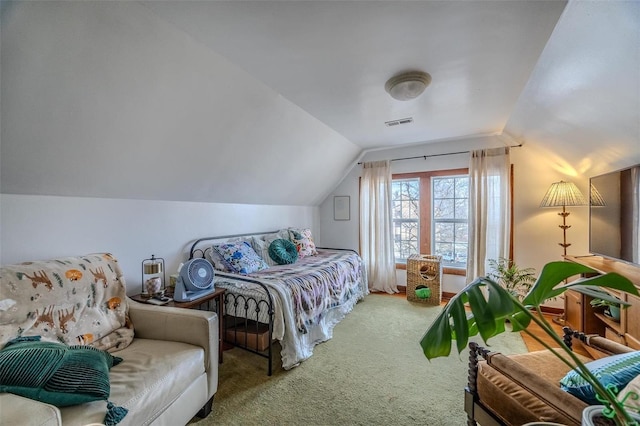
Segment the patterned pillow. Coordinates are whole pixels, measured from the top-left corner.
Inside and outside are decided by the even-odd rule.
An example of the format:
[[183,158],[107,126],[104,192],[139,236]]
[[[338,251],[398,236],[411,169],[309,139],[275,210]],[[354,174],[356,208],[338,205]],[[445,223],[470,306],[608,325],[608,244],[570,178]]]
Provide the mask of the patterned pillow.
[[206,251],[207,256],[208,255],[209,259],[216,270],[224,272],[230,272],[229,268],[226,265],[221,255],[216,251],[214,247],[211,247],[211,249]]
[[[640,374],[640,350],[635,352],[625,353],[602,358],[585,364],[604,386],[615,385],[619,391],[625,387],[630,381]],[[596,393],[592,386],[588,383],[573,369],[560,381],[561,388],[590,405],[600,404],[596,397]]]
[[219,253],[229,269],[234,272],[242,274],[248,274],[269,268],[263,259],[259,257],[248,242],[244,241],[241,242],[235,242],[213,245],[214,249]]
[[640,375],[637,375],[632,381],[628,383],[626,387],[618,394],[617,399],[625,404],[629,408],[636,412],[640,412],[640,399],[634,399],[633,397],[629,397],[629,393],[632,392],[639,396],[640,396]]
[[269,234],[262,236],[256,236],[252,237],[251,242],[252,247],[257,254],[270,266],[279,265],[269,256],[269,248],[272,242],[278,239],[288,239],[288,230],[283,230],[276,233]]
[[315,244],[313,240],[311,231],[309,228],[301,229],[290,228],[289,231],[290,235],[290,239],[296,246],[298,250],[299,256],[301,258],[308,256],[318,255]]
[[103,350],[115,351],[127,347],[133,339],[134,331],[128,316],[128,305],[126,299],[126,284],[117,260],[111,254],[104,253],[81,256],[29,262],[0,267],[0,304],[8,308],[0,310],[0,347],[13,338],[40,335],[43,341],[62,342],[68,345],[90,345]]

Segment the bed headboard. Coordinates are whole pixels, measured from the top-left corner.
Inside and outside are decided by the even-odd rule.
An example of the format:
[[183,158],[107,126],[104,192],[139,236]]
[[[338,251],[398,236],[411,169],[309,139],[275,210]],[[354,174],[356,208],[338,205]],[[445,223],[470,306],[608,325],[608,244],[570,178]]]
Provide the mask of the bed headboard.
[[206,237],[195,240],[191,247],[189,251],[189,260],[190,260],[197,256],[204,258],[206,254],[207,250],[211,250],[211,244],[216,241],[227,240],[231,238],[236,238],[249,237],[270,234],[276,233],[279,231],[270,231],[253,233],[239,234],[226,235],[218,236]]

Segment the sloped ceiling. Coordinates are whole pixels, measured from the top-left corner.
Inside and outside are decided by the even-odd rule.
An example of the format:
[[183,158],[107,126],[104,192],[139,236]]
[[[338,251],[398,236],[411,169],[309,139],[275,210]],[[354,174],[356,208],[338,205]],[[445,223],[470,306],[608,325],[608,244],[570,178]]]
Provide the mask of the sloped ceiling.
[[[539,143],[559,152],[583,150],[586,163],[605,140],[615,143],[614,165],[638,157],[640,100],[639,2],[485,1],[325,1],[168,1],[156,2],[2,2],[1,67],[0,188],[3,193],[289,205],[313,205],[322,202],[364,150],[507,133],[526,143]],[[416,68],[433,74],[433,83],[419,99],[406,102],[393,101],[384,90],[384,82],[397,72]],[[384,121],[413,116],[414,124],[386,129]]]
[[590,176],[640,163],[640,1],[581,1],[569,3],[545,49],[504,130],[519,140],[534,143],[546,152],[549,161],[560,173]]

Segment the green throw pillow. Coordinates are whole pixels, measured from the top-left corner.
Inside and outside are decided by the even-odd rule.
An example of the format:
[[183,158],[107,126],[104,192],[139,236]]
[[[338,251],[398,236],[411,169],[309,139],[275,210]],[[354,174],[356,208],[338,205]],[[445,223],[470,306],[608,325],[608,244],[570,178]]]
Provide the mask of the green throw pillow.
[[270,245],[268,251],[269,255],[277,264],[281,265],[288,264],[292,264],[296,262],[298,258],[298,253],[296,245],[290,241],[285,239],[275,239]]
[[[99,400],[108,400],[110,392],[109,369],[123,360],[119,357],[115,357],[107,352],[88,346],[70,346],[60,343],[40,341],[40,336],[18,338],[8,342],[0,352],[0,392],[8,392],[60,407],[64,407]],[[104,424],[115,425],[126,415],[127,409],[115,406],[108,402],[108,410]]]
[[[619,393],[630,381],[640,374],[640,351],[636,351],[602,358],[585,364],[604,386],[615,385]],[[588,383],[573,369],[560,381],[561,388],[590,405],[601,404],[596,397],[596,393],[592,386]]]

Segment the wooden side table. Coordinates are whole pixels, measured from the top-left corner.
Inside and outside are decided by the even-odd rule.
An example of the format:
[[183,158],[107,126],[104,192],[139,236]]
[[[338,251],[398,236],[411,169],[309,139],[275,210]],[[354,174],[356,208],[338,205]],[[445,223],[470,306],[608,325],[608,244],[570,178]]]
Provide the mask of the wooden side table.
[[[157,305],[155,306],[164,307],[166,306],[171,307],[205,310],[212,311],[212,301],[215,306],[213,308],[218,317],[219,327],[219,363],[223,363],[223,334],[224,308],[223,297],[226,290],[223,288],[216,288],[214,292],[208,295],[190,302],[181,302],[171,301],[164,305]],[[130,297],[131,299],[145,304],[150,299],[147,297],[143,297],[142,294],[137,294]],[[173,288],[167,288],[166,295],[172,298],[173,296]]]

